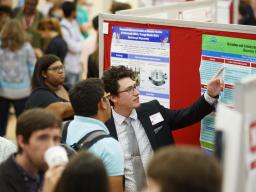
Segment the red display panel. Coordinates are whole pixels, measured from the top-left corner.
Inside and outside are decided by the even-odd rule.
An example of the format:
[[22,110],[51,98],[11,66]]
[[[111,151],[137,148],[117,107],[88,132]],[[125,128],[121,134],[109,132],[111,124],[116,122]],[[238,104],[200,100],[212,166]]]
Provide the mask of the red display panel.
[[[109,29],[108,34],[104,34],[104,70],[108,69],[110,65],[110,57],[112,34],[112,26],[120,26],[127,27],[138,28],[161,29],[170,30],[170,98],[170,108],[174,109],[178,109],[186,107],[192,104],[199,98],[201,93],[200,76],[199,70],[201,57],[202,34],[206,34],[230,37],[234,37],[248,39],[252,39],[256,40],[256,35],[250,34],[239,33],[208,30],[198,29],[194,28],[178,27],[157,25],[147,24],[142,24],[125,22],[109,21],[103,21],[109,23]],[[199,123],[177,131],[173,132],[176,145],[177,144],[185,144],[200,145],[199,141],[200,131],[200,123]]]

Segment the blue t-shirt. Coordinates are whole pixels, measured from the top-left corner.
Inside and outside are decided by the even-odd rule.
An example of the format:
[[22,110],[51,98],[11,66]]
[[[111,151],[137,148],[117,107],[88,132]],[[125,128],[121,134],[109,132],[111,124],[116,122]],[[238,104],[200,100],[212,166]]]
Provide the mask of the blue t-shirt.
[[[117,176],[124,175],[124,159],[123,152],[120,145],[118,141],[111,137],[107,137],[100,140],[91,146],[88,150],[93,153],[100,158],[103,162],[109,176]],[[109,132],[105,125],[100,121],[95,119],[86,117],[78,116],[74,116],[74,120],[72,120],[68,127],[66,143],[69,145],[71,145],[79,141],[82,137],[91,132],[97,130],[102,130],[109,134]]]

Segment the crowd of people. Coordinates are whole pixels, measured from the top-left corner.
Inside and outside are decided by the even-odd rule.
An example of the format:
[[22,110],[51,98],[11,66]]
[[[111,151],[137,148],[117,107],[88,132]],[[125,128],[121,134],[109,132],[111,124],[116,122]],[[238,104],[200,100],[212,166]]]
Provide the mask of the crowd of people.
[[[214,157],[203,153],[199,148],[190,146],[175,146],[172,131],[183,128],[198,122],[208,114],[215,110],[219,95],[225,84],[220,76],[223,71],[223,67],[208,83],[207,91],[192,105],[180,110],[168,109],[163,106],[156,100],[140,104],[137,73],[124,66],[114,66],[105,71],[103,76],[99,79],[98,54],[98,36],[92,37],[88,30],[92,25],[97,32],[98,26],[97,17],[90,22],[87,11],[84,6],[85,1],[79,0],[75,2],[55,0],[47,1],[41,12],[36,9],[39,0],[25,0],[24,6],[12,10],[8,3],[4,4],[0,1],[1,41],[0,52],[0,190],[7,192],[76,192],[80,191],[95,192],[208,192],[221,192],[222,182],[222,172],[220,164]],[[69,162],[49,167],[44,160],[44,153],[51,147],[60,145],[61,141],[64,146],[72,148]],[[7,124],[10,105],[14,106],[17,118],[16,133],[17,146],[3,137],[6,133]],[[123,5],[117,3],[110,8],[113,13],[118,9],[131,8],[128,4]],[[92,142],[92,136],[98,139],[89,145],[85,141],[87,135]],[[65,139],[62,131],[65,126]],[[88,46],[88,42],[93,42],[92,46]],[[94,47],[88,53],[86,49]]]
[[[49,107],[56,111],[60,110],[59,114],[65,119],[74,114],[65,101],[69,101],[67,92],[71,86],[83,78],[99,76],[98,43],[98,16],[89,20],[88,4],[86,0],[69,1],[57,0],[49,0],[37,8],[38,4],[38,0],[25,0],[24,5],[13,8],[13,4],[12,0],[0,0],[0,29],[1,33],[0,38],[1,43],[0,50],[0,114],[0,136],[5,136],[9,114],[10,106],[13,105],[15,109],[15,114],[17,118],[24,109],[37,106]],[[42,57],[50,54],[54,55],[58,57],[65,72],[64,76],[59,77],[55,76],[60,69],[58,63],[55,71],[54,63],[57,59]],[[130,4],[116,2],[114,1],[110,9],[113,12],[124,9],[130,8]],[[64,77],[65,85],[60,87],[52,84],[52,78],[59,78],[60,84]],[[38,97],[38,93],[47,95],[47,97],[38,103],[35,103],[34,98]],[[32,97],[28,102],[27,107],[25,104],[32,90]],[[56,99],[60,101],[59,104],[52,104]],[[36,72],[33,75],[34,67]],[[29,87],[32,82],[32,89]],[[50,64],[54,65],[48,68]],[[62,100],[64,103],[61,105]]]
[[[53,55],[45,55],[37,61],[32,80],[34,89],[31,95],[28,99],[26,111],[21,114],[18,118],[16,130],[17,146],[17,152],[9,153],[9,157],[0,166],[0,187],[5,191],[34,191],[54,192],[59,191],[105,191],[122,192],[153,191],[156,187],[159,192],[184,190],[202,192],[220,191],[222,178],[220,168],[216,159],[208,156],[198,149],[183,148],[172,151],[170,145],[174,144],[172,135],[172,131],[195,123],[214,110],[217,98],[224,85],[223,81],[219,76],[223,69],[216,74],[208,84],[207,92],[198,99],[192,106],[179,110],[166,109],[155,100],[143,104],[139,103],[139,93],[136,73],[124,66],[112,67],[104,73],[102,78],[90,78],[77,82],[68,92],[64,87],[64,79],[65,71],[59,58]],[[67,126],[65,144],[77,151],[71,157],[71,161],[67,164],[60,164],[53,167],[48,167],[44,159],[44,153],[49,148],[60,144],[61,138],[62,123],[67,116],[70,120]],[[90,134],[100,134],[104,134],[85,149],[83,139]],[[190,177],[199,179],[202,175],[207,185],[203,185],[199,182],[187,182]],[[150,119],[157,114],[159,122],[153,123]],[[70,113],[59,113],[60,109],[65,109],[65,105]],[[197,159],[197,165],[188,160],[193,158]],[[174,183],[169,183],[169,178],[179,177],[181,180],[170,179]],[[187,164],[188,172],[183,170]],[[175,160],[176,156],[183,161]],[[169,169],[161,168],[168,165]],[[177,162],[183,162],[181,167]],[[158,162],[162,166],[156,166]],[[50,106],[56,104],[55,108]],[[176,165],[172,161],[177,161]],[[213,171],[204,171],[209,169]]]

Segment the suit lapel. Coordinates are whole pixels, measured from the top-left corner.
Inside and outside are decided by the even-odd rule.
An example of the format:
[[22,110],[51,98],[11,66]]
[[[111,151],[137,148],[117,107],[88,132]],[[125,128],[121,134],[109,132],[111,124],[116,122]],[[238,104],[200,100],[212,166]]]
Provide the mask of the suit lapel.
[[115,122],[114,124],[114,119],[112,114],[111,112],[111,117],[110,118],[105,124],[107,127],[109,131],[111,136],[117,140],[118,140],[116,129]]
[[148,137],[148,138],[153,150],[155,150],[157,148],[156,143],[155,133],[154,133],[152,125],[150,120],[149,117],[151,115],[150,110],[148,110],[144,108],[142,107],[144,106],[142,106],[137,109],[136,109],[138,117],[138,118],[140,121]]

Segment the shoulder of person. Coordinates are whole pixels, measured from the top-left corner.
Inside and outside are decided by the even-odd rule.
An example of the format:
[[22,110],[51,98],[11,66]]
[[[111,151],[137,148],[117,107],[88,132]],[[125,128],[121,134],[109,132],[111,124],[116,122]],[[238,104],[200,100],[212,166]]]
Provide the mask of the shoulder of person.
[[12,155],[10,156],[4,161],[0,164],[0,175],[1,179],[0,179],[1,181],[2,177],[8,174],[9,176],[9,173],[13,172],[13,169],[15,169],[15,165],[12,159],[13,158]]
[[[95,146],[95,148],[93,149],[99,150],[100,153],[102,153],[102,155],[112,156],[116,157],[122,155],[123,153],[120,143],[117,140],[110,136],[110,137],[103,138],[98,141],[94,144]],[[92,148],[94,147],[93,145]]]
[[91,151],[93,152],[103,161],[109,176],[119,176],[124,174],[124,154],[122,149],[118,141],[113,138],[109,137],[110,138],[105,138],[97,142],[96,145],[100,145],[98,146],[99,148],[97,149],[92,147]]
[[138,108],[146,108],[157,107],[161,106],[158,100],[155,99],[144,103],[141,103],[141,106]]
[[72,84],[66,83],[64,83],[63,87],[68,91],[72,88]]
[[32,92],[31,95],[35,95],[43,93],[53,93],[54,94],[49,88],[45,87],[39,87],[35,88]]
[[25,42],[23,45],[23,46],[25,49],[29,49],[29,50],[33,51],[32,45],[28,42]]

